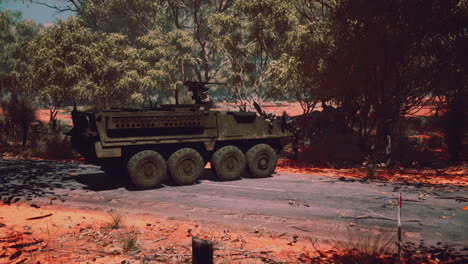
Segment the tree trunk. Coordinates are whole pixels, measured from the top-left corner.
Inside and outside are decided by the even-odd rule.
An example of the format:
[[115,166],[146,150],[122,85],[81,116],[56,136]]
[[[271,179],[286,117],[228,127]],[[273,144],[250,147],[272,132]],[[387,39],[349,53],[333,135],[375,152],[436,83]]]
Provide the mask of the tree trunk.
[[55,132],[56,127],[57,123],[56,125],[56,118],[55,120],[56,114],[55,115],[56,111],[57,110],[50,110],[50,114],[49,125],[51,126],[52,130],[54,130]]
[[25,146],[26,145],[29,131],[28,130],[28,124],[26,120],[22,120],[21,122],[22,130],[22,146]]
[[450,155],[450,159],[453,163],[459,161],[459,155],[462,149],[464,132],[465,132],[465,119],[466,117],[463,100],[462,96],[456,96],[455,94],[455,98],[447,100],[448,106],[448,110],[446,114],[445,121],[445,135],[448,148],[448,151]]

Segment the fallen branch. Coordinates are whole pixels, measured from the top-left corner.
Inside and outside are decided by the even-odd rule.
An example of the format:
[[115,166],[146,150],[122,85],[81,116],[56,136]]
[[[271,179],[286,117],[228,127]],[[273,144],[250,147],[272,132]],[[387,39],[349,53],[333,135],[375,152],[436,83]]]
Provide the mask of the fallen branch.
[[438,196],[434,198],[439,199],[452,199],[464,201],[468,201],[468,197],[466,196]]
[[140,250],[142,249],[138,249],[130,253],[129,253],[125,255],[133,256],[142,251]]
[[345,218],[360,219],[378,219],[385,220],[396,221],[396,219],[388,217],[382,216],[365,215],[360,215],[362,216],[355,216],[357,217],[349,216],[341,216],[341,218]]
[[272,252],[274,251],[265,251],[261,249],[257,251],[244,250],[232,248],[224,248],[216,247],[213,249],[223,251],[227,251],[240,252],[246,254],[267,254]]
[[[345,218],[360,219],[379,219],[384,220],[397,221],[396,219],[388,217],[382,216],[364,215],[360,216],[355,216],[357,217],[348,216],[341,216],[341,218]],[[436,226],[426,225],[420,222],[422,221],[418,219],[405,219],[407,220],[402,220],[402,222],[415,222],[422,226],[427,227],[441,228],[439,227],[441,226]]]
[[192,256],[192,254],[171,254],[159,253],[154,255],[155,256],[171,257],[179,257]]
[[310,230],[307,230],[307,229],[295,226],[289,226],[300,231],[306,232],[310,232]]
[[167,237],[161,237],[163,238],[159,238],[152,241],[147,242],[143,243],[146,244],[144,245],[154,243],[167,239]]
[[52,216],[54,214],[46,214],[48,215],[41,216],[29,218],[25,219],[27,220],[36,220],[41,219]]

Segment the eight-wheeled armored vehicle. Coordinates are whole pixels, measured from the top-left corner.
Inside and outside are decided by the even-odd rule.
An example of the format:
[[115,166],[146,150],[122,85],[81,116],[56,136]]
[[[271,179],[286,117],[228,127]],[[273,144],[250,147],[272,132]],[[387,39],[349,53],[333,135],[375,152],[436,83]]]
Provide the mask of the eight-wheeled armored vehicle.
[[239,178],[245,173],[249,173],[254,177],[268,177],[274,172],[277,160],[277,154],[289,142],[291,135],[282,122],[269,122],[259,117],[253,112],[214,111],[210,110],[212,103],[206,100],[208,90],[203,82],[184,82],[193,94],[194,104],[165,105],[140,109],[126,109],[122,108],[99,111],[77,111],[76,106],[72,112],[73,127],[70,133],[73,148],[85,157],[85,161],[101,166],[106,173],[123,172],[127,175],[134,186],[141,189],[158,187],[168,174],[177,185],[189,185],[195,183],[200,177],[207,162],[211,162],[211,166],[219,180],[234,180]]

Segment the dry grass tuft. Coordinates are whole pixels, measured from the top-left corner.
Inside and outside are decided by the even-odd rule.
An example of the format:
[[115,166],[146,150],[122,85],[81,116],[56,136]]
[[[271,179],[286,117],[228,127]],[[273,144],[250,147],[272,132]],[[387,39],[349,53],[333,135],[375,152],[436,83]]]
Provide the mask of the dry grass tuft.
[[126,234],[123,239],[123,250],[125,253],[132,252],[138,250],[138,235],[134,232],[130,232]]
[[116,209],[118,210],[111,209],[109,212],[110,218],[111,216],[111,221],[108,225],[109,228],[114,229],[120,229],[124,227],[124,223],[125,211],[121,209]]

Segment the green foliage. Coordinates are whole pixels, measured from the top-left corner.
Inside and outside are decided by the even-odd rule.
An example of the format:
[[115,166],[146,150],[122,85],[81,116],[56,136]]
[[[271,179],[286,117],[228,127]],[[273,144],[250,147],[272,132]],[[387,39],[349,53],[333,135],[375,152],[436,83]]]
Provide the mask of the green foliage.
[[90,63],[89,56],[86,56],[86,51],[93,41],[93,33],[89,29],[82,27],[77,19],[71,19],[68,21],[63,21],[59,20],[54,26],[48,28],[35,40],[30,44],[30,53],[32,57],[32,63],[31,76],[36,91],[47,105],[51,111],[51,117],[55,119],[56,111],[67,99],[76,97],[76,89],[86,73],[85,64]]
[[163,23],[162,6],[159,1],[149,0],[133,0],[129,1],[113,0],[104,0],[102,1],[85,1],[77,10],[78,15],[85,25],[95,31],[100,31],[108,33],[117,33],[125,36],[129,39],[131,43],[135,43],[137,38],[147,34],[155,25]]
[[119,106],[143,102],[143,97],[142,92],[146,89],[144,76],[145,65],[138,58],[139,54],[137,49],[130,47],[125,36],[119,34],[113,33],[108,34],[94,33],[95,40],[90,46],[83,50],[87,59],[84,61],[83,68],[86,70],[85,75],[78,83],[74,90],[77,93],[78,97],[90,102],[95,106],[99,108],[107,108],[113,106]]
[[13,12],[3,9],[0,12],[0,90],[12,92],[16,94],[23,94],[30,93],[31,86],[28,80],[27,72],[30,65],[30,60],[25,51],[25,47],[29,41],[33,39],[39,34],[41,27],[33,22],[28,20],[21,20],[21,13],[17,12]]
[[184,77],[184,72],[194,66],[195,62],[193,55],[195,44],[193,38],[185,31],[177,29],[166,34],[161,33],[163,29],[159,28],[151,31],[138,39],[140,45],[139,54],[140,58],[146,69],[144,78],[142,81],[148,89],[145,93],[145,99],[155,99],[159,102],[165,102],[170,101],[173,97],[176,89],[186,89],[182,84]]
[[272,88],[274,93],[287,94],[300,102],[305,115],[313,110],[317,103],[325,98],[326,91],[324,85],[324,77],[327,64],[326,60],[331,48],[330,39],[327,39],[327,30],[328,26],[325,21],[313,21],[304,25],[298,24],[288,35],[285,46],[285,51],[278,59],[271,62],[269,70],[269,75]]
[[57,109],[67,100],[79,98],[90,102],[98,108],[102,108],[132,103],[138,103],[142,101],[141,91],[146,88],[140,81],[144,68],[137,59],[139,53],[136,49],[129,46],[125,36],[114,33],[109,34],[96,32],[80,24],[79,20],[71,18],[67,21],[59,21],[53,26],[49,28],[36,40],[31,44],[31,53],[33,57],[32,78],[38,92],[51,110],[51,117],[55,118]]
[[239,105],[255,101],[262,100],[270,96],[267,78],[267,71],[271,61],[281,55],[282,44],[285,40],[288,33],[292,28],[295,21],[292,10],[288,7],[288,1],[277,1],[263,0],[247,1],[242,0],[236,1],[231,9],[223,13],[219,13],[210,17],[209,23],[214,42],[224,57],[222,64],[224,68],[220,71],[220,78],[228,83],[226,93]]

